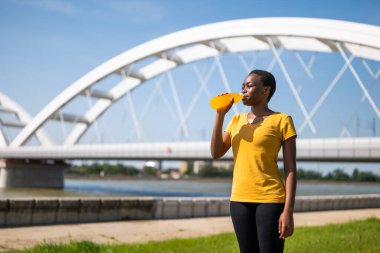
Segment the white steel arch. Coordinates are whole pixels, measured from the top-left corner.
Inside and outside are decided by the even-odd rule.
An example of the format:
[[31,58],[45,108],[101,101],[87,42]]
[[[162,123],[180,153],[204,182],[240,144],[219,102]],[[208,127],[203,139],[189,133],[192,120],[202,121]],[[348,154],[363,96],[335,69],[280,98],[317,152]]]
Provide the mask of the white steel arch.
[[[2,130],[4,126],[11,127],[22,128],[26,126],[32,119],[32,117],[17,103],[4,94],[0,92],[0,112],[8,113],[14,115],[16,119],[11,121],[9,120],[4,120],[0,119],[0,147],[6,147],[9,141],[6,137]],[[43,130],[39,129],[36,133],[37,138],[39,142],[43,145],[51,145],[52,142]]]
[[[113,103],[145,81],[179,66],[185,64],[210,57],[214,57],[226,53],[261,50],[272,50],[281,68],[281,60],[277,49],[298,50],[308,50],[320,52],[339,52],[343,56],[349,68],[350,61],[345,54],[349,52],[351,56],[380,61],[380,28],[376,26],[336,20],[308,18],[258,18],[227,21],[195,27],[177,32],[149,41],[127,51],[113,58],[91,71],[75,82],[55,98],[45,107],[36,116],[19,134],[9,146],[16,147],[23,145],[43,124],[52,119],[58,119],[77,123],[65,141],[66,145],[75,144],[92,123],[110,107]],[[100,99],[82,116],[65,115],[59,112],[66,104],[76,97],[83,94]],[[91,89],[96,83],[113,74],[117,74],[123,77],[121,82],[108,91],[100,91]],[[305,123],[313,130],[312,116],[305,110],[292,81],[287,80],[305,118]],[[140,68],[134,68],[133,64],[150,57],[156,57],[154,61]],[[380,112],[365,89],[361,84],[363,92],[380,119]],[[287,76],[286,69],[282,67],[283,74]]]

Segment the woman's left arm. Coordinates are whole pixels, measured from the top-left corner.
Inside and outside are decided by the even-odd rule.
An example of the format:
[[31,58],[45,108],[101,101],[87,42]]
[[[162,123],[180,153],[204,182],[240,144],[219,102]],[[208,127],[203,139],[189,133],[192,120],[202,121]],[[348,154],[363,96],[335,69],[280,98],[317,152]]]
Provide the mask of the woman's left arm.
[[285,204],[283,212],[280,217],[279,222],[279,228],[280,238],[283,239],[292,235],[294,230],[294,224],[293,215],[295,199],[297,182],[296,159],[296,135],[284,141],[282,145],[283,153],[283,159],[285,174],[286,196]]

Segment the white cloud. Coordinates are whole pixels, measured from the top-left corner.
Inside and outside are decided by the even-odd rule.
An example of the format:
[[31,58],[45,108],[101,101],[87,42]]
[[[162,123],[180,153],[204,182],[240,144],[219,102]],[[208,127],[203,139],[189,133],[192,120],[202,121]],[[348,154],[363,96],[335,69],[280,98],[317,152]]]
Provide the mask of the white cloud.
[[78,9],[73,5],[67,1],[61,0],[16,0],[17,4],[27,5],[35,7],[49,11],[55,12],[67,15],[74,15],[78,13]]

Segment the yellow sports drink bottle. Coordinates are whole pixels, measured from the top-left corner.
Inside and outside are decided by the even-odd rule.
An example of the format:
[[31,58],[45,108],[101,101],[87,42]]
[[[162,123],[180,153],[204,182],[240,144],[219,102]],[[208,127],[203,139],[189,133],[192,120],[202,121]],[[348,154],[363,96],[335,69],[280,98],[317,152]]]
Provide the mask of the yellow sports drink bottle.
[[219,109],[227,106],[230,102],[233,97],[234,99],[234,104],[238,103],[243,97],[241,94],[235,93],[228,93],[220,95],[214,97],[210,100],[210,104],[211,108],[215,109]]

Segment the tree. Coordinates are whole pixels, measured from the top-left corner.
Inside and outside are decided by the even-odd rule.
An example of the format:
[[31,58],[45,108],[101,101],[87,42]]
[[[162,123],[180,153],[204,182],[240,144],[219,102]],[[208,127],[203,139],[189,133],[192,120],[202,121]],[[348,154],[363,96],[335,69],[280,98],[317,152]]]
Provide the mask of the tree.
[[157,169],[153,167],[149,166],[144,166],[143,171],[144,175],[151,176],[156,176],[157,172]]
[[350,181],[350,177],[344,170],[337,168],[332,172],[328,173],[325,177],[325,179],[333,181]]
[[198,175],[200,177],[221,177],[225,178],[228,177],[232,177],[233,171],[231,168],[229,169],[220,168],[208,165],[206,165],[201,167],[199,172]]
[[353,181],[364,182],[375,182],[380,181],[380,176],[377,175],[373,173],[368,171],[364,171],[362,172],[355,168],[352,174],[352,179]]
[[297,169],[297,177],[298,179],[311,180],[321,180],[322,178],[323,177],[321,172],[310,170],[305,170],[301,168],[299,169]]

